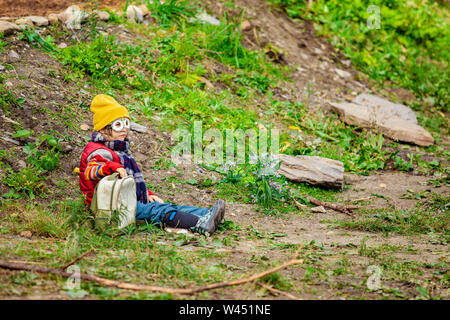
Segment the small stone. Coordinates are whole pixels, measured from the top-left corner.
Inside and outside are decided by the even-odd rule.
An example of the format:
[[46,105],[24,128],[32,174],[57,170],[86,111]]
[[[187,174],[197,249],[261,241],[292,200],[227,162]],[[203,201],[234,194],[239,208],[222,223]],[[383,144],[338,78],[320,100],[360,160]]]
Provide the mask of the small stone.
[[81,30],[81,24],[82,20],[86,18],[87,14],[86,13],[81,11],[80,7],[76,5],[71,5],[64,11],[58,14],[57,15],[58,19],[62,22],[66,24],[66,27],[79,30],[80,28]]
[[147,132],[147,127],[144,126],[133,122],[131,124],[131,130],[141,133],[143,133]]
[[343,78],[347,78],[351,77],[351,73],[348,72],[337,68],[335,70],[338,75]]
[[317,213],[326,213],[326,211],[324,207],[322,206],[318,206],[310,209],[312,210],[310,211]]
[[81,124],[80,127],[81,130],[85,131],[89,130],[89,126],[86,124]]
[[214,25],[220,25],[220,21],[214,17],[205,13],[198,14],[196,18],[201,21],[204,22]]
[[352,66],[351,65],[351,61],[349,60],[345,60],[341,61],[342,64],[348,67]]
[[6,58],[6,62],[8,63],[12,63],[16,62],[20,60],[20,56],[19,55],[16,51],[12,50],[10,50]]
[[22,17],[24,18],[20,18],[15,21],[15,23],[19,26],[26,25],[33,26],[33,24],[32,20],[27,17]]
[[0,21],[0,33],[3,33],[5,37],[6,36],[7,36],[14,33],[14,32],[19,31],[21,30],[18,25],[5,21]]
[[324,53],[321,49],[317,48],[314,48],[314,53],[317,55],[323,55]]
[[32,236],[32,232],[30,231],[24,231],[20,233],[21,238],[22,237],[31,238]]
[[104,11],[102,11],[96,10],[95,13],[97,16],[99,20],[104,21],[108,21],[110,17],[110,14],[108,12]]
[[61,44],[58,44],[58,48],[61,49],[67,48],[67,44],[63,43],[59,43]]
[[150,12],[149,11],[146,5],[142,4],[142,5],[137,6],[141,11],[143,16],[145,17],[145,16],[149,15]]
[[51,13],[47,16],[48,22],[49,20],[50,25],[54,25],[58,23],[58,18],[57,14],[53,13]]
[[246,31],[251,29],[251,25],[249,21],[245,20],[243,21],[242,21],[241,25],[241,29],[242,31]]
[[142,10],[138,7],[133,5],[129,5],[126,12],[127,18],[127,19],[134,22],[138,22],[142,23],[143,21],[143,14]]
[[380,182],[379,187],[383,188],[387,188],[387,185],[385,183],[381,183]]
[[19,169],[21,170],[25,168],[26,168],[27,165],[25,161],[21,160],[18,160],[17,163]]
[[39,26],[47,26],[49,23],[48,19],[44,17],[40,16],[28,16],[27,19],[30,19],[34,25]]

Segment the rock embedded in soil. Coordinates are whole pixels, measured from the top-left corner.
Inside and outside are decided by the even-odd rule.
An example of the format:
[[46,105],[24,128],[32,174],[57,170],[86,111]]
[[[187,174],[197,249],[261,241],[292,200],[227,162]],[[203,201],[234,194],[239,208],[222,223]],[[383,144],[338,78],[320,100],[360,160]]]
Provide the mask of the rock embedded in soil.
[[131,124],[131,130],[141,133],[143,133],[147,132],[147,127],[144,126],[133,122]]
[[54,13],[50,13],[47,17],[48,21],[49,21],[50,25],[54,25],[58,23],[58,15]]
[[96,10],[95,13],[99,20],[102,21],[108,21],[110,18],[110,14],[108,12],[104,11]]
[[38,16],[28,16],[27,18],[31,20],[34,25],[39,26],[47,26],[49,23],[48,19],[44,17]]
[[348,72],[337,68],[335,68],[336,73],[342,78],[349,78],[351,77],[351,73]]
[[142,4],[144,5],[138,5],[137,7],[141,10],[143,17],[147,16],[150,13],[146,5]]
[[317,213],[326,213],[326,209],[322,206],[319,206],[311,208],[311,211]]
[[342,162],[317,156],[292,156],[279,153],[278,158],[282,161],[278,172],[291,181],[301,183],[307,183],[316,186],[332,189],[343,189],[344,181],[344,167]]
[[26,25],[33,26],[33,22],[27,17],[22,17],[24,18],[20,18],[15,21],[15,25],[16,24],[19,26]]
[[196,16],[196,18],[200,21],[208,23],[216,26],[220,25],[220,21],[214,17],[205,13],[202,13]]
[[241,29],[242,31],[246,31],[251,29],[251,25],[249,21],[245,20],[243,21],[242,21],[241,25]]
[[418,125],[416,117],[413,111],[408,107],[404,105],[391,102],[385,99],[376,96],[365,94],[357,96],[351,103],[346,102],[342,103],[330,103],[334,111],[338,113],[345,123],[371,129],[379,130],[384,135],[394,140],[412,143],[421,146],[428,146],[434,144],[434,139],[425,129]]
[[19,55],[16,51],[12,50],[10,50],[6,58],[6,62],[9,63],[14,63],[20,60],[20,56]]
[[3,33],[5,37],[6,36],[10,35],[16,32],[21,30],[19,26],[13,23],[6,21],[0,21],[0,33]]
[[133,5],[129,5],[126,12],[127,19],[134,22],[142,23],[143,21],[143,15],[144,17],[142,10],[138,7]]
[[77,30],[81,29],[81,23],[83,19],[87,17],[87,13],[81,11],[80,7],[76,5],[71,5],[64,11],[58,14],[57,15],[58,19],[63,23],[69,28],[77,29]]

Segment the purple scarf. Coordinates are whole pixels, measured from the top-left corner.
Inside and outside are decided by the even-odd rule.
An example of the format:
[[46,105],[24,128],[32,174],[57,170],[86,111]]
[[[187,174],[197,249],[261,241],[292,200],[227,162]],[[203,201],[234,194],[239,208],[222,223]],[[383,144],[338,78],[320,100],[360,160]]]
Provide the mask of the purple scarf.
[[136,187],[137,201],[144,203],[148,203],[148,194],[147,189],[142,173],[138,167],[136,162],[132,156],[129,152],[129,148],[130,144],[128,138],[123,141],[118,140],[112,141],[108,141],[102,136],[100,132],[94,131],[92,135],[91,141],[98,143],[104,144],[108,148],[114,151],[119,156],[121,163],[125,168],[128,175],[132,175],[134,178],[136,183]]

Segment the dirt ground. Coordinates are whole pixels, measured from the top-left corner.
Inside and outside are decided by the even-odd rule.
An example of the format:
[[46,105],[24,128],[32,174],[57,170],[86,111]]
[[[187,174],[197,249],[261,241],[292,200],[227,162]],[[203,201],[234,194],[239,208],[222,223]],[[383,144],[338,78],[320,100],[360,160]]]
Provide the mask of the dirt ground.
[[[0,17],[19,17],[33,15],[40,15],[44,16],[53,13],[58,13],[64,10],[71,5],[78,5],[82,8],[92,5],[93,1],[87,0],[82,1],[60,0],[0,0]],[[111,8],[124,6],[126,1],[120,0],[97,0],[98,7],[101,9],[106,7]]]
[[[282,233],[287,234],[277,241],[286,244],[296,244],[313,240],[325,247],[329,255],[323,259],[329,264],[339,257],[344,248],[350,255],[350,260],[360,267],[358,278],[366,277],[364,266],[368,259],[357,254],[359,245],[363,239],[367,239],[367,246],[395,245],[414,248],[419,253],[409,255],[403,252],[393,254],[399,259],[433,263],[448,259],[448,245],[432,244],[427,236],[415,236],[385,235],[367,232],[331,228],[324,220],[351,220],[349,216],[330,210],[325,213],[307,213],[295,212],[288,218],[269,216],[256,211],[253,205],[228,201],[226,218],[242,226],[241,230],[235,232],[241,239],[236,247],[219,249],[229,251],[230,255],[222,262],[246,270],[252,267],[251,256],[263,256],[269,260],[284,260],[286,255],[285,251],[267,249],[267,242],[248,237],[248,232],[256,230],[262,234]],[[295,23],[279,12],[269,10],[268,5],[257,0],[236,0],[238,9],[244,8],[252,27],[246,31],[244,40],[249,47],[263,47],[269,42],[281,48],[286,53],[280,58],[285,63],[298,66],[293,82],[290,87],[280,89],[278,98],[304,99],[307,94],[306,89],[308,83],[312,83],[311,107],[316,108],[336,99],[353,99],[354,93],[369,92],[370,83],[354,79],[357,72],[322,39],[316,37],[311,25],[307,22]],[[22,57],[13,70],[6,71],[16,76],[9,78],[8,87],[20,96],[28,97],[22,109],[14,118],[36,132],[44,132],[49,126],[74,137],[74,144],[64,146],[61,170],[47,178],[53,190],[57,190],[57,181],[61,176],[68,181],[69,187],[62,193],[54,192],[53,198],[76,196],[78,185],[77,177],[71,172],[78,164],[80,154],[89,132],[70,127],[48,114],[32,111],[37,104],[65,117],[77,118],[76,124],[90,124],[90,114],[87,108],[93,89],[81,83],[62,83],[59,71],[64,68],[43,52],[22,41],[17,40],[14,49]],[[154,129],[155,122],[142,118],[140,124],[147,126],[150,131],[144,134],[134,133],[130,140],[135,141],[134,156],[141,167],[145,180],[153,185],[163,186],[159,193],[166,201],[206,207],[215,202],[217,192],[208,188],[199,188],[191,185],[175,186],[185,192],[176,192],[167,181],[170,177],[186,180],[205,177],[211,177],[212,173],[200,173],[194,166],[180,167],[181,177],[174,168],[156,171],[152,169],[158,159],[168,156],[169,134]],[[450,190],[445,186],[437,188],[424,185],[430,177],[386,171],[369,176],[348,175],[346,181],[349,187],[339,196],[342,201],[366,198],[375,193],[383,197],[372,198],[364,204],[368,207],[409,209],[415,207],[417,200],[400,198],[409,189],[420,191],[429,189],[440,194],[448,194]],[[44,14],[61,11],[74,1],[10,1],[0,0],[0,16],[7,15],[19,16]],[[210,295],[209,299],[260,299],[253,285],[216,291]],[[67,298],[50,279],[40,286],[40,291],[19,298],[36,299],[62,299]],[[337,299],[336,294],[325,284],[320,284],[313,290],[303,292],[301,299]],[[220,16],[225,7],[219,2],[212,1],[206,4],[214,15]],[[301,269],[289,269],[284,274],[292,279],[301,279],[306,273]],[[0,235],[0,243],[6,245],[14,241],[15,236]],[[397,93],[404,102],[411,98],[410,92],[398,89]],[[343,78],[333,72],[337,68],[349,72],[351,77]],[[8,278],[12,272],[0,269],[0,283]],[[100,5],[122,5],[124,1],[98,1]],[[358,296],[358,291],[350,287],[342,291],[353,297]],[[76,115],[65,108],[67,104],[80,106]],[[6,123],[1,132],[14,132],[11,124]],[[12,148],[10,144],[0,139],[0,149]],[[197,250],[196,244],[187,244],[182,250]],[[354,279],[347,279],[342,281],[353,284]],[[375,293],[366,297],[381,298]],[[15,298],[10,296],[3,296],[0,292],[0,298]],[[122,30],[114,30],[120,36]],[[55,39],[61,43],[65,39]],[[10,163],[17,168],[18,163]],[[392,282],[391,285],[404,286]],[[129,37],[128,32],[121,35]],[[0,64],[4,57],[0,56]]]

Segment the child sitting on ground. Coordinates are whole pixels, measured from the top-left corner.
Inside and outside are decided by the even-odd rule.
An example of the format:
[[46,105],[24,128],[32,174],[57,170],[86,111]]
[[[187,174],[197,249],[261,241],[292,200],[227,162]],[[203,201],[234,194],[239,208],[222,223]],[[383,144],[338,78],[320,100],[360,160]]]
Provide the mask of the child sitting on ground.
[[168,204],[147,189],[141,172],[129,150],[130,143],[127,137],[131,126],[131,122],[128,110],[113,98],[107,95],[101,94],[94,97],[91,106],[93,117],[94,130],[91,141],[87,144],[81,156],[79,178],[80,188],[85,196],[85,204],[90,207],[95,187],[100,179],[115,172],[122,178],[132,174],[136,183],[137,206],[135,215],[137,220],[144,220],[157,225],[187,229],[191,231],[206,235],[212,235],[223,218],[225,211],[225,201],[219,200],[212,208],[205,208],[183,205]]

